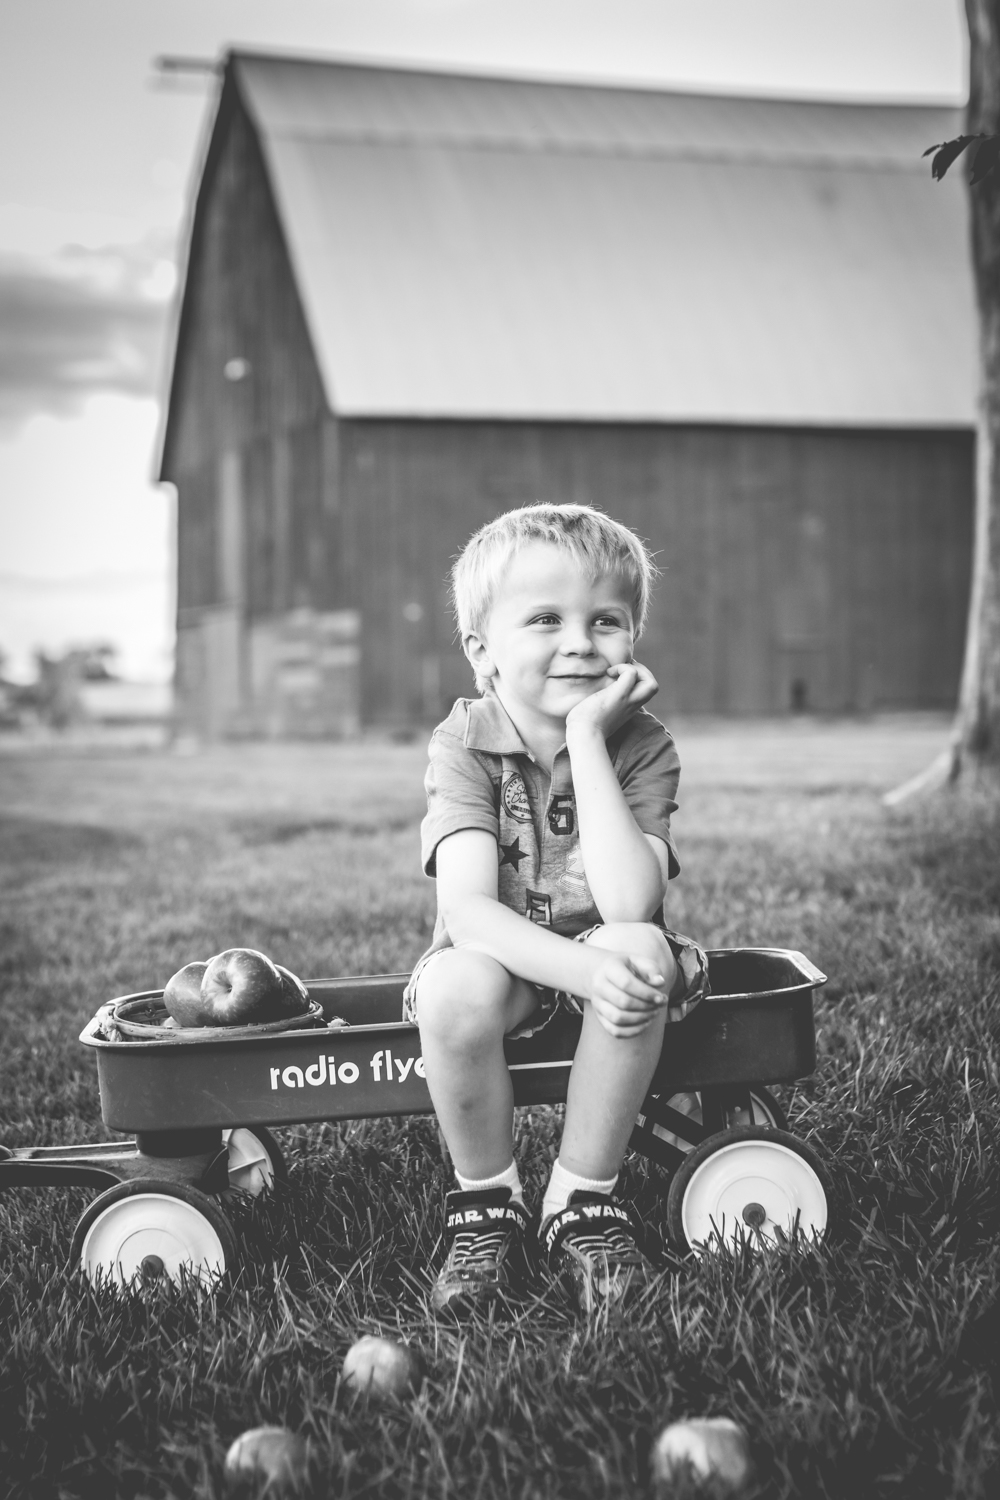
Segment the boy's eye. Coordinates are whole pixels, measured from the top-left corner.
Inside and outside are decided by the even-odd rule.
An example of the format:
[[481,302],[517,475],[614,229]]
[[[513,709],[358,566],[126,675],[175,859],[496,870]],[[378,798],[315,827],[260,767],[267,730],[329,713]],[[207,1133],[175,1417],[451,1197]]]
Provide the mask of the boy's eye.
[[597,625],[614,628],[626,628],[624,620],[612,614],[605,614],[597,617],[595,621]]
[[530,623],[535,624],[555,624],[559,623],[559,617],[553,613],[547,613],[533,617]]

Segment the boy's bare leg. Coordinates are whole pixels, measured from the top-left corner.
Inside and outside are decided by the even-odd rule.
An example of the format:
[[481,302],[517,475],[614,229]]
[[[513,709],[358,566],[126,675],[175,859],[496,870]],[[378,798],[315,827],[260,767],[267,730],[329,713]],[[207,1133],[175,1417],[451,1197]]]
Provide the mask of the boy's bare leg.
[[417,1010],[427,1085],[456,1170],[462,1177],[480,1180],[503,1173],[512,1160],[513,1088],[503,1049],[504,1035],[526,1019],[537,1006],[537,991],[487,955],[465,949],[448,949],[435,959],[420,977],[417,988]]
[[[638,1113],[659,1060],[666,1017],[666,1006],[652,1011],[649,1025],[630,1038],[613,1037],[602,1025],[591,1004],[585,1002],[582,1032],[569,1079],[564,1129],[558,1161],[569,1172],[587,1179],[608,1180],[618,1173]],[[650,924],[615,924],[603,926],[588,939],[589,944],[651,959],[664,977],[664,993],[669,995],[676,973],[676,963],[664,937]]]

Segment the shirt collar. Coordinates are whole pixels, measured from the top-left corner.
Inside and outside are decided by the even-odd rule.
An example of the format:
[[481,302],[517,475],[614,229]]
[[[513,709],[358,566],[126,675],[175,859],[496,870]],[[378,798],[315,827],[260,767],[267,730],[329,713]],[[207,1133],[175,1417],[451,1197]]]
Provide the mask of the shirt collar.
[[[467,748],[497,754],[522,754],[534,760],[495,693],[488,693],[481,698],[466,700],[467,714],[464,742]],[[641,708],[608,740],[609,750],[617,749],[623,741],[639,730],[644,721],[657,722],[645,708]],[[565,751],[564,745],[557,754],[557,760]]]
[[467,700],[468,710],[464,741],[467,748],[498,754],[529,754],[514,725],[495,694],[489,693],[479,700]]

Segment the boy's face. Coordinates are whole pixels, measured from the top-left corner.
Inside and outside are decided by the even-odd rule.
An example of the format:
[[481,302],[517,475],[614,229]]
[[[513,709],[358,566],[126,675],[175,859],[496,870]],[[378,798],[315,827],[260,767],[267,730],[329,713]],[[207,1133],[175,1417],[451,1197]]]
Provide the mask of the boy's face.
[[633,655],[633,622],[630,589],[619,573],[604,574],[592,581],[585,575],[572,552],[552,543],[532,542],[514,556],[503,577],[482,637],[472,636],[466,642],[467,653],[480,676],[490,676],[498,697],[515,722],[564,724],[568,713],[582,700],[609,685],[608,667],[630,663]]

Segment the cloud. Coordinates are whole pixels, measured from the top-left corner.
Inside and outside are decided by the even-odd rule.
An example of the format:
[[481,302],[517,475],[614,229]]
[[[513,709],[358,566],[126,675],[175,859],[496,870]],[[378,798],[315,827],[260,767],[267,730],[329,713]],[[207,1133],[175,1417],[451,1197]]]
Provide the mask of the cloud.
[[162,375],[168,299],[174,284],[173,261],[163,237],[156,236],[136,244],[95,249],[72,246],[49,255],[0,254],[0,427],[17,426],[39,410],[61,415],[76,411],[86,397],[98,391],[113,391],[135,396],[158,394]]

